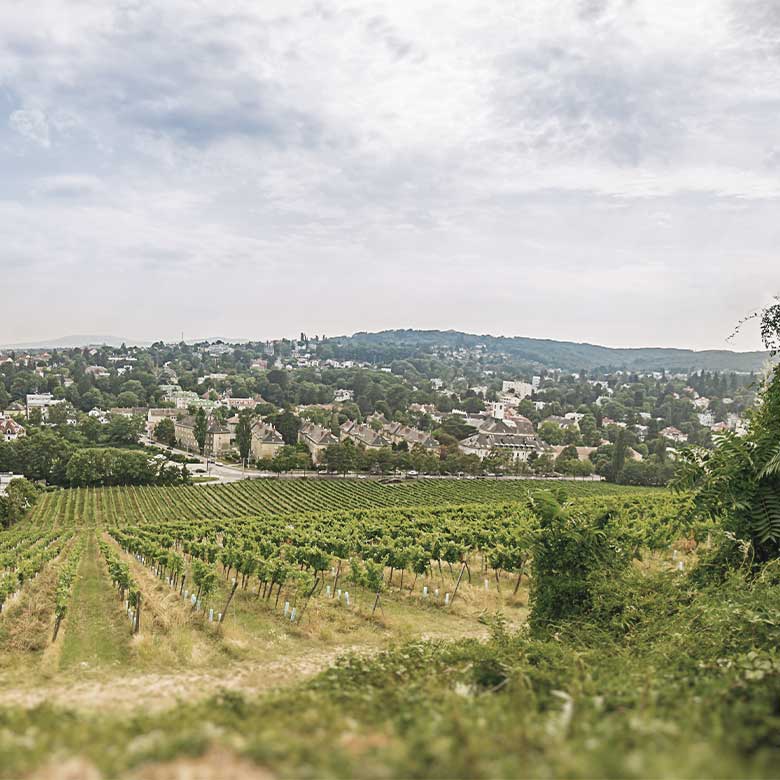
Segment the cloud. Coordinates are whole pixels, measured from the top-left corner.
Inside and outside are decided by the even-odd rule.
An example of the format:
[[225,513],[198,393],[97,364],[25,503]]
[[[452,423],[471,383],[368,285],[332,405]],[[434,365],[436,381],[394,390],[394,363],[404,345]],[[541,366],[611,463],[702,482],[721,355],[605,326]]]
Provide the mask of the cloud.
[[[0,266],[38,268],[48,281],[17,296],[0,314],[0,329],[17,342],[50,335],[51,330],[111,331],[152,338],[195,327],[206,311],[216,330],[249,336],[418,324],[607,342],[719,345],[742,309],[751,310],[780,285],[776,256],[778,61],[775,55],[780,19],[771,0],[692,0],[680,5],[646,0],[541,0],[456,3],[369,0],[365,3],[233,0],[196,4],[186,0],[61,3],[56,0],[1,4],[0,10],[0,155],[0,229],[6,237]],[[674,301],[673,313],[628,321],[634,312],[663,312]]]
[[35,109],[24,110],[20,109],[13,112],[9,117],[9,125],[21,135],[47,149],[50,145],[50,138],[49,125],[46,116],[42,111]]

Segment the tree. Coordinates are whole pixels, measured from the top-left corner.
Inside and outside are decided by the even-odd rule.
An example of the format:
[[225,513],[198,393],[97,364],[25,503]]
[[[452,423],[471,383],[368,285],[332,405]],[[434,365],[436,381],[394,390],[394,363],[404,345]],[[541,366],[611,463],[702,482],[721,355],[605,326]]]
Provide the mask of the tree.
[[16,478],[9,483],[4,496],[0,496],[0,525],[7,527],[20,520],[36,501],[40,491],[34,484],[23,478]]
[[619,428],[617,434],[614,446],[612,458],[612,476],[614,481],[618,481],[625,465],[627,448],[626,431],[624,428]]
[[174,447],[176,444],[175,422],[170,418],[166,417],[159,421],[154,428],[154,435],[156,440],[170,447]]
[[296,444],[298,439],[298,435],[301,425],[301,420],[290,411],[285,411],[279,414],[273,416],[269,419],[287,444],[292,446]]
[[206,439],[207,429],[207,418],[203,407],[199,407],[196,411],[194,425],[194,437],[197,443],[200,453],[203,454]]
[[249,410],[243,410],[239,415],[239,420],[236,426],[236,441],[241,459],[244,461],[248,460],[251,448],[252,436],[252,412]]
[[476,397],[471,397],[466,399],[463,403],[463,408],[466,412],[470,413],[477,413],[485,410],[485,406],[484,402],[480,399]]
[[548,421],[543,423],[539,426],[538,433],[539,437],[546,443],[553,445],[558,445],[563,444],[564,434],[560,427],[553,422]]
[[580,430],[584,445],[590,447],[598,446],[601,440],[600,434],[597,428],[595,419],[592,414],[587,414],[580,420]]
[[122,391],[117,398],[117,402],[118,406],[128,408],[138,407],[140,403],[138,395],[131,391]]
[[[760,403],[750,416],[747,434],[742,437],[728,431],[717,438],[714,450],[710,452],[695,447],[683,452],[679,474],[673,485],[677,490],[694,490],[694,501],[699,512],[722,523],[731,539],[723,545],[737,555],[737,540],[744,540],[750,543],[757,559],[762,562],[780,556],[780,366],[775,365],[770,371],[760,392]],[[761,332],[764,343],[774,356],[780,349],[780,303],[765,309],[761,316]]]
[[355,468],[356,455],[354,445],[350,440],[342,443],[335,443],[328,446],[325,451],[324,456],[324,460],[327,470],[340,473],[346,473]]
[[106,428],[106,439],[109,444],[121,446],[137,444],[144,425],[143,418],[139,416],[128,417],[124,415],[112,415],[110,420]]

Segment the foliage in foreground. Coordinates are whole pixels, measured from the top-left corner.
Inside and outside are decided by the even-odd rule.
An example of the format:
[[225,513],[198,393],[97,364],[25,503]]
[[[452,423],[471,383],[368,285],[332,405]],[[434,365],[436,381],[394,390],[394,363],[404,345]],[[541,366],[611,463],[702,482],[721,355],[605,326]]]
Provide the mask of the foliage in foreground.
[[283,776],[390,777],[601,776],[605,777],[774,776],[780,751],[780,565],[768,564],[756,578],[737,572],[716,588],[697,589],[687,575],[667,570],[648,577],[631,567],[615,579],[585,620],[572,619],[559,623],[554,630],[508,634],[499,615],[492,619],[493,639],[485,644],[470,640],[449,644],[416,642],[368,659],[348,657],[304,686],[249,701],[232,692],[200,704],[185,703],[167,714],[124,716],[78,716],[46,706],[0,711],[0,777],[14,777],[43,761],[74,753],[85,756],[109,776],[152,760],[199,754],[214,743],[226,745]]
[[[727,559],[730,551],[732,560],[739,555],[740,540],[750,547],[760,562],[780,556],[780,366],[775,366],[769,373],[758,397],[756,409],[750,413],[748,432],[744,437],[728,432],[719,437],[712,451],[694,449],[686,453],[674,486],[680,490],[693,491],[695,503],[702,513],[721,523],[730,536],[730,542],[718,552],[722,559]],[[762,319],[762,334],[766,345],[775,355],[780,347],[780,303],[765,310]]]

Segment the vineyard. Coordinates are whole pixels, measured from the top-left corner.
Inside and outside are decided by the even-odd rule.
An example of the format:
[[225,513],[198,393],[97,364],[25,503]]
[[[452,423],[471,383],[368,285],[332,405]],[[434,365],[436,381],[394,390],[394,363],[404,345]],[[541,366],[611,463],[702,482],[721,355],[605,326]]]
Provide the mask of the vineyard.
[[[459,480],[427,480],[387,483],[371,480],[292,480],[258,479],[225,484],[182,487],[120,487],[61,490],[46,494],[37,504],[30,519],[34,523],[52,524],[56,526],[89,523],[122,524],[127,522],[176,520],[183,516],[197,518],[220,518],[266,513],[319,512],[349,509],[382,508],[401,506],[436,506],[469,503],[491,503],[523,500],[529,491],[540,491],[551,484],[535,481]],[[627,493],[638,494],[638,489],[593,482],[565,482],[567,495],[580,496]]]
[[[535,775],[565,772],[566,752],[556,734],[569,705],[555,691],[590,691],[600,670],[589,646],[589,623],[567,636],[564,620],[587,609],[603,645],[642,636],[642,615],[654,598],[685,588],[687,572],[710,542],[713,525],[694,518],[689,496],[580,482],[556,483],[481,480],[404,482],[255,480],[220,486],[77,489],[45,493],[25,520],[0,536],[0,777],[18,777],[42,765],[51,751],[76,757],[110,777],[182,753],[200,755],[200,769],[223,739],[241,754],[239,776],[254,777],[254,761],[284,776],[361,776],[365,759],[371,775],[460,776],[516,776],[519,766],[511,760],[468,758],[469,751],[503,756],[495,740],[535,744]],[[539,639],[527,633],[530,602],[560,626],[558,638]],[[468,731],[451,732],[453,711],[468,719]],[[586,682],[578,655],[596,665]],[[80,727],[67,729],[65,713],[78,713]],[[614,647],[615,664],[632,658]],[[219,777],[221,757],[209,776]]]

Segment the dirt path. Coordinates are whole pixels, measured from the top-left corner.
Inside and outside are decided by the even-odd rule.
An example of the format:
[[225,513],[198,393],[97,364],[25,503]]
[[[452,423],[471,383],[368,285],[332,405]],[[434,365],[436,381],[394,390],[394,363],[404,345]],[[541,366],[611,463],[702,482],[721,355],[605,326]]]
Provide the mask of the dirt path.
[[179,699],[190,701],[206,698],[222,690],[239,691],[249,696],[281,686],[299,683],[332,665],[337,658],[350,652],[365,652],[365,647],[341,646],[296,658],[284,658],[264,663],[244,663],[221,670],[189,672],[130,674],[122,675],[121,681],[106,675],[97,678],[0,691],[0,706],[21,706],[29,708],[44,702],[73,709],[92,710],[130,711],[140,709],[147,711],[160,711],[174,706]]
[[125,620],[114,588],[101,559],[95,533],[90,531],[82,557],[75,585],[62,647],[60,662],[63,669],[77,665],[90,668],[127,662],[129,653],[130,630],[129,622]]

